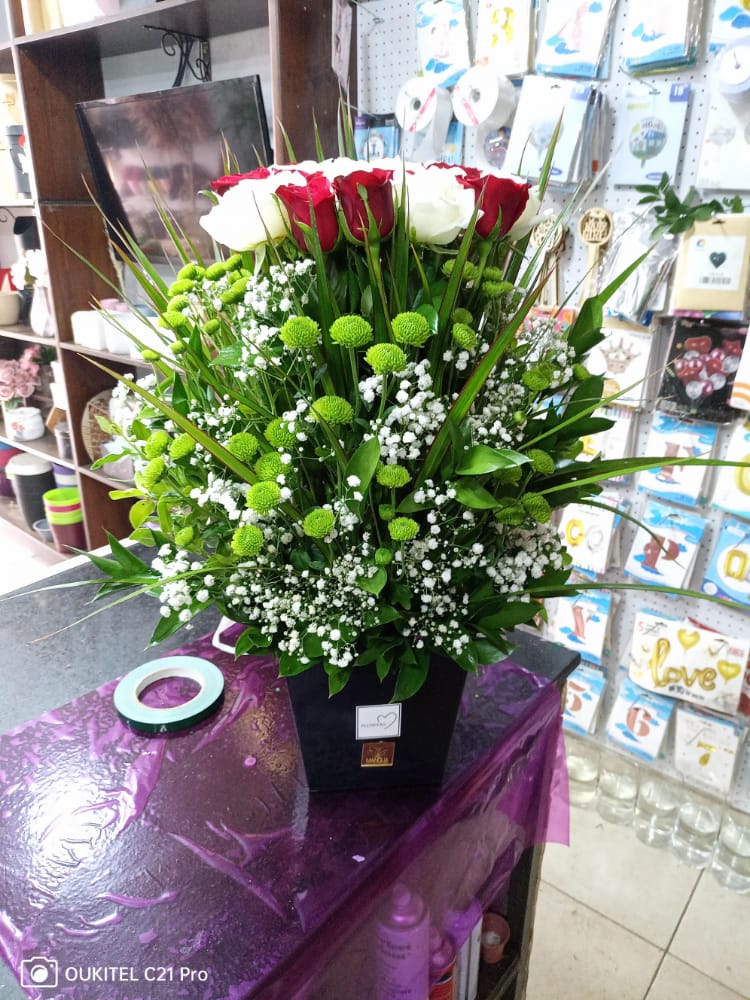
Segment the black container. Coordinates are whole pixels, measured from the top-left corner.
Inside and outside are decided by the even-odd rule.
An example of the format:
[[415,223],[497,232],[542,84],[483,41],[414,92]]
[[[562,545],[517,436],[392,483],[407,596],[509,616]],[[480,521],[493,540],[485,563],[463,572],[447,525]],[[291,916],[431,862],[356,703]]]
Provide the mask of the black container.
[[380,683],[373,665],[356,668],[344,690],[329,698],[327,674],[320,665],[286,679],[309,787],[314,791],[439,786],[442,781],[449,748],[467,674],[450,659],[433,657],[426,681],[415,696],[399,704],[390,704],[396,680],[393,676]]
[[5,470],[12,483],[14,493],[24,519],[29,528],[33,529],[34,523],[46,517],[42,494],[56,486],[51,463],[32,455],[24,453],[14,456],[8,463]]

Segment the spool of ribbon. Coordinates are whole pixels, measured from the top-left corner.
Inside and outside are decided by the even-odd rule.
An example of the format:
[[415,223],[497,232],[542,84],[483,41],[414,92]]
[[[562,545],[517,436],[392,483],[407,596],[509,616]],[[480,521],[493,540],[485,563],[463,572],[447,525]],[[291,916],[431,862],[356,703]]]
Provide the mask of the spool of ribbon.
[[515,111],[517,100],[517,91],[510,80],[487,67],[473,67],[464,74],[453,89],[452,101],[453,113],[458,121],[467,126],[480,126],[486,129],[497,129],[509,123]]
[[[198,657],[177,655],[147,662],[131,671],[120,680],[115,689],[113,698],[115,707],[121,719],[132,728],[140,732],[150,734],[162,734],[183,729],[196,724],[209,716],[221,705],[223,699],[224,681],[221,671],[209,661]],[[196,695],[183,703],[167,707],[156,707],[145,704],[140,697],[146,689],[157,681],[174,679],[183,677],[200,685]]]
[[407,160],[417,160],[438,159],[445,143],[452,115],[452,107],[450,94],[446,89],[434,86],[430,81],[424,78],[413,78],[406,82],[398,92],[395,111],[397,120],[402,130],[402,153]]

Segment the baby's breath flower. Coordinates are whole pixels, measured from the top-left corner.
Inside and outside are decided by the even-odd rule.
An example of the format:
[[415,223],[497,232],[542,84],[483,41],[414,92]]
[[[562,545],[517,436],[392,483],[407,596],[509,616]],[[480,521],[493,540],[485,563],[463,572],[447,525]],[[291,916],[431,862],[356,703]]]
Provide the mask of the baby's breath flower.
[[258,513],[265,513],[277,506],[282,500],[280,487],[274,482],[268,481],[264,481],[252,485],[248,491],[247,496],[247,506]]
[[195,441],[189,434],[184,433],[172,440],[169,450],[170,457],[175,461],[182,459],[193,452],[195,448]]
[[319,343],[321,338],[320,328],[316,321],[309,317],[303,316],[295,316],[288,319],[281,328],[279,335],[283,343],[290,349],[310,349]]
[[296,443],[296,435],[288,429],[288,422],[281,417],[277,417],[268,424],[264,432],[264,436],[274,448],[291,447]]
[[377,482],[381,485],[391,488],[399,488],[404,486],[411,480],[411,476],[408,471],[404,466],[392,464],[394,465],[380,465],[377,470],[376,475]]
[[333,529],[335,522],[335,517],[332,511],[324,508],[317,508],[306,515],[303,521],[303,530],[306,536],[320,539],[326,537]]
[[394,541],[410,541],[417,537],[419,530],[419,525],[414,519],[406,517],[399,517],[389,522],[388,526],[389,534]]
[[411,346],[422,347],[431,334],[431,330],[428,321],[422,314],[414,312],[402,312],[392,319],[393,333],[396,341]]
[[230,438],[226,446],[229,451],[243,462],[247,462],[254,457],[259,448],[259,443],[255,435],[248,432],[239,432]]
[[357,348],[362,347],[372,341],[372,325],[362,317],[357,315],[344,315],[335,320],[330,328],[331,339],[336,343],[345,348]]
[[166,431],[160,430],[153,431],[145,443],[143,450],[144,457],[149,460],[163,454],[168,449],[170,438]]
[[473,350],[476,346],[477,342],[477,335],[467,324],[455,322],[453,326],[452,331],[452,338],[461,349],[469,351]]
[[355,415],[350,403],[341,397],[333,395],[327,395],[316,400],[311,404],[311,409],[315,416],[332,425],[350,423]]
[[385,375],[402,371],[407,367],[407,356],[397,345],[389,343],[378,343],[369,348],[365,356],[366,361],[377,375]]
[[275,481],[278,476],[283,472],[284,468],[280,455],[276,452],[268,452],[260,457],[255,464],[254,470],[257,476],[262,480]]
[[253,525],[245,525],[236,530],[233,535],[231,543],[232,550],[240,557],[252,557],[258,554],[261,550],[264,544],[264,537],[262,531],[257,527]]

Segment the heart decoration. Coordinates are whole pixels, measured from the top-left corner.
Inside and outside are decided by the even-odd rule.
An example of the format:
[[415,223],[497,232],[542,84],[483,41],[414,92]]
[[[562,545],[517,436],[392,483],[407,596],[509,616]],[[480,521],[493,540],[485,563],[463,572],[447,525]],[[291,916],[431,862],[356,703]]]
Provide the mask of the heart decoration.
[[720,252],[712,252],[709,257],[710,262],[714,267],[718,269],[726,261],[727,257],[726,253]]
[[677,634],[679,642],[686,651],[696,645],[700,640],[700,634],[696,631],[690,631],[686,629],[679,629]]
[[397,717],[397,713],[392,712],[390,713],[382,714],[377,716],[377,722],[381,727],[387,728],[395,724]]
[[732,680],[741,673],[741,664],[723,660],[719,660],[717,664],[717,668],[722,677],[728,682]]

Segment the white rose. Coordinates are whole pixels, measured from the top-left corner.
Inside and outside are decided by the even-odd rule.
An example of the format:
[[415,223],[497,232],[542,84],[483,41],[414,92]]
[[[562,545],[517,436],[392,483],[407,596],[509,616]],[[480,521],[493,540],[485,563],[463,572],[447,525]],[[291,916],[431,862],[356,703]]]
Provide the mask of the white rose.
[[529,197],[524,211],[508,233],[509,238],[515,241],[524,238],[539,221],[539,212],[541,205],[540,191],[538,186],[532,186],[529,191]]
[[454,172],[448,169],[428,168],[418,165],[407,165],[406,181],[409,227],[417,241],[439,245],[445,245],[453,241],[471,220],[475,205],[474,191],[460,185]]
[[305,178],[296,171],[290,170],[271,174],[268,178],[243,180],[227,190],[210,212],[200,219],[200,223],[213,239],[235,251],[252,250],[268,242],[282,239],[288,231],[288,216],[275,195],[276,188],[285,184],[305,184]]

